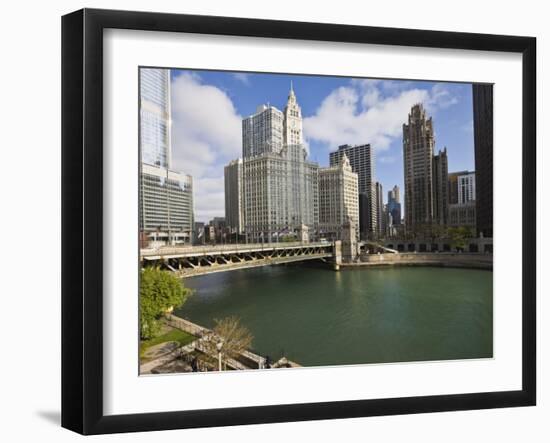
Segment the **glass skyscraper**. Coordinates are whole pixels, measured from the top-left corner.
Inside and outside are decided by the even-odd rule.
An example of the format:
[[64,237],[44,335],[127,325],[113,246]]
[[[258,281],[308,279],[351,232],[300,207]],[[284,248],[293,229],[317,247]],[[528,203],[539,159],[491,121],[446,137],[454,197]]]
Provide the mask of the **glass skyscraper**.
[[145,235],[158,240],[160,238],[171,243],[191,241],[194,223],[193,202],[193,181],[191,176],[175,171],[171,167],[171,128],[170,69],[141,68],[139,73],[140,77],[140,142],[141,164],[140,187],[140,230]]
[[170,147],[171,143],[170,128],[171,103],[170,102],[170,70],[166,69],[141,68],[140,71],[140,134],[141,158],[143,163],[166,168],[170,168]]

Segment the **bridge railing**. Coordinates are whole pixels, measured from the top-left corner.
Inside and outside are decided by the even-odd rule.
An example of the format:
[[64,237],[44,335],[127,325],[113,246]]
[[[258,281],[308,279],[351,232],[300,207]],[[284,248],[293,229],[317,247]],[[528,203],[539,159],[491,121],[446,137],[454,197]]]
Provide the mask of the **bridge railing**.
[[318,242],[286,242],[264,243],[251,243],[229,244],[194,246],[174,246],[170,247],[164,246],[157,248],[147,248],[141,249],[140,253],[142,257],[151,256],[157,256],[174,255],[190,253],[205,254],[209,253],[232,252],[242,252],[250,250],[258,251],[265,250],[270,250],[278,248],[282,249],[296,247],[309,247],[332,246],[332,243],[328,241],[320,241]]

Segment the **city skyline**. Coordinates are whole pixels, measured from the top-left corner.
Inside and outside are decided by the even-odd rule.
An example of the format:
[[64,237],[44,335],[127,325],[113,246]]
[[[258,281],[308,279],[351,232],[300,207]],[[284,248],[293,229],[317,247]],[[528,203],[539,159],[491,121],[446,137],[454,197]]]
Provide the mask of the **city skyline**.
[[[465,300],[469,320],[483,295],[492,309],[492,278],[478,284],[479,270],[492,270],[493,239],[484,235],[492,231],[492,188],[484,184],[492,175],[492,85],[469,85],[470,94],[463,93],[461,98],[446,85],[431,82],[426,90],[418,87],[420,83],[350,79],[323,98],[320,89],[303,95],[305,103],[321,100],[314,112],[304,106],[293,77],[288,81],[284,104],[258,99],[260,93],[279,99],[276,89],[260,87],[248,96],[256,100],[253,112],[241,113],[229,91],[211,85],[194,72],[173,76],[168,69],[146,68],[140,69],[140,330],[140,374],[284,368],[330,364],[345,364],[492,357],[492,310],[469,325],[455,320],[456,299]],[[271,331],[256,319],[264,313],[273,314],[273,302],[246,318],[246,327],[234,316],[240,297],[227,297],[232,281],[241,294],[243,278],[265,267],[267,272],[283,270],[285,277],[298,270],[287,289],[263,292],[256,282],[249,292],[257,299],[281,301],[282,328]],[[416,353],[409,354],[410,324],[392,331],[383,326],[405,317],[401,308],[388,316],[387,296],[408,310],[419,296],[423,307],[429,299],[436,300],[434,330],[446,325],[463,324],[461,331],[447,330],[447,338],[425,341],[434,348],[432,358],[421,343]],[[470,142],[475,138],[475,148],[453,151],[463,162],[449,162],[453,141],[437,139],[439,119],[448,124],[442,114],[473,97]],[[227,301],[216,306],[199,285],[185,289],[190,278],[247,269],[221,285],[217,277],[210,279],[206,291],[221,287]],[[378,344],[389,330],[388,348],[402,349],[389,359],[387,352],[358,354],[354,350],[375,348],[348,342],[349,335]],[[309,313],[322,295],[327,318],[310,317],[311,324],[295,330],[296,318],[288,317],[287,312]],[[472,343],[466,351],[448,345],[459,335],[469,336],[485,317],[480,344]],[[312,342],[314,327],[340,329],[348,327],[352,318],[357,322],[334,342],[332,330],[320,345]],[[409,270],[415,274],[396,285],[398,266],[427,267],[435,276],[418,269]],[[329,303],[341,294],[352,295],[353,307],[342,316],[340,307]],[[254,79],[234,73],[223,73],[223,79],[250,86]],[[461,267],[458,281],[453,283],[440,267]],[[185,299],[196,290],[201,293],[197,313]],[[380,324],[363,330],[365,315],[384,319]],[[353,278],[342,286],[342,279],[351,277],[344,269],[354,269],[363,281]],[[307,271],[314,272],[301,290],[296,290],[295,281],[302,283]],[[426,330],[425,316],[421,315],[418,330]],[[250,302],[245,302],[240,314],[250,313]],[[358,318],[356,304],[368,306]],[[380,266],[387,277],[369,271]],[[448,304],[441,305],[442,293],[450,296]],[[288,348],[303,337],[303,347]],[[462,276],[467,268],[476,269],[476,274]],[[218,320],[225,307],[232,315]],[[294,293],[303,294],[297,306]],[[280,331],[296,331],[285,337]],[[484,200],[476,196],[479,187]],[[276,351],[283,344],[288,351]],[[477,288],[476,299],[469,298]]]
[[172,143],[174,168],[194,177],[195,220],[206,222],[217,216],[224,216],[224,166],[242,155],[242,119],[254,114],[260,104],[272,105],[283,112],[291,82],[302,108],[304,140],[309,153],[308,158],[322,167],[328,166],[330,152],[338,149],[339,144],[372,144],[375,154],[376,179],[387,190],[396,185],[404,189],[402,167],[402,126],[412,105],[421,101],[434,119],[437,150],[447,146],[449,157],[449,171],[474,170],[471,84],[360,79],[273,74],[249,74],[230,72],[173,70],[171,74],[172,104]]

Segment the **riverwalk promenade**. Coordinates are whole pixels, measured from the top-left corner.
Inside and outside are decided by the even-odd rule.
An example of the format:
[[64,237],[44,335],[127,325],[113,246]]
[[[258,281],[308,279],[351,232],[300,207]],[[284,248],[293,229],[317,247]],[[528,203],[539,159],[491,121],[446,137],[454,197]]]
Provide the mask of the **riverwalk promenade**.
[[[208,355],[210,351],[205,342],[216,338],[214,332],[209,329],[196,324],[186,319],[181,318],[172,314],[168,314],[164,320],[167,325],[173,328],[179,329],[196,337],[196,340],[184,346],[168,348],[167,352],[159,356],[153,360],[144,362],[140,364],[140,375],[171,372],[190,372],[192,367],[188,364],[193,357],[199,354]],[[249,350],[244,350],[237,358],[223,357],[224,366],[232,370],[239,370],[262,369],[266,368],[266,358],[256,354]],[[300,365],[283,357],[272,365],[273,368],[286,367],[300,367]],[[212,358],[217,358],[217,356],[209,356]]]
[[431,253],[401,253],[393,254],[389,253],[371,254],[363,254],[355,261],[341,264],[342,268],[388,266],[434,266],[464,268],[493,270],[493,255],[488,253],[471,253],[463,252],[459,253],[443,252],[433,252]]

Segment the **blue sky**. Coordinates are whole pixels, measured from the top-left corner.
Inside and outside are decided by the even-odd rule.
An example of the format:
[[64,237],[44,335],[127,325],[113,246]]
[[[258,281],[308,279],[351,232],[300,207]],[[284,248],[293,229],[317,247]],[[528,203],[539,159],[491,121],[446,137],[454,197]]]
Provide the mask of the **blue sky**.
[[344,143],[355,144],[369,143],[375,148],[376,179],[383,184],[385,202],[388,190],[397,184],[403,191],[402,126],[412,105],[421,102],[433,118],[436,137],[436,151],[447,147],[449,171],[474,170],[474,158],[471,84],[422,81],[359,79],[337,77],[204,71],[172,70],[171,78],[172,112],[172,148],[173,168],[192,175],[194,179],[196,221],[208,221],[215,216],[224,216],[223,168],[230,160],[241,156],[241,119],[255,112],[257,105],[268,103],[284,110],[291,80],[303,114],[305,139],[309,152],[309,158],[325,167],[328,163],[328,153]]

